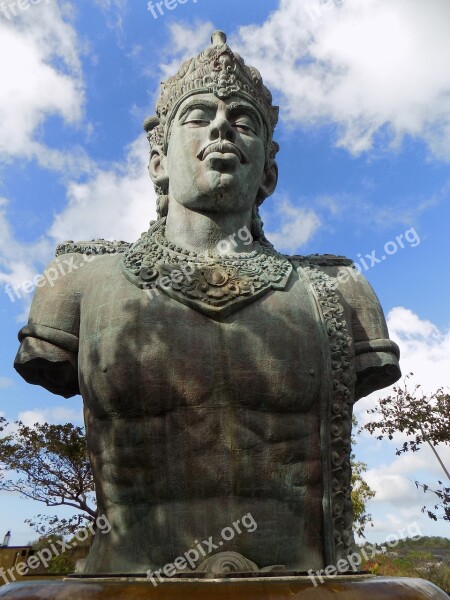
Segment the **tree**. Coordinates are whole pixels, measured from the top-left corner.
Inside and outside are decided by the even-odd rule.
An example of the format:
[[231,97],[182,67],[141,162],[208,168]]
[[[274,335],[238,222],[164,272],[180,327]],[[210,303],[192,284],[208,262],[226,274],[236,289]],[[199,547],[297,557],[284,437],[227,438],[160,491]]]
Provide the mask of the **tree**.
[[[412,577],[424,579],[430,581],[448,593],[450,592],[450,569],[446,560],[432,552],[428,548],[428,540],[434,538],[423,537],[418,539],[417,538],[400,540],[396,548],[397,552],[383,555],[372,558],[362,564],[363,569],[370,571],[374,574],[390,577]],[[439,538],[442,540],[441,547],[448,547],[449,540],[443,538]]]
[[[49,574],[60,575],[67,575],[75,571],[76,561],[72,540],[66,543],[71,547],[57,555],[54,553],[46,564],[41,563],[35,573],[39,575]],[[39,551],[47,550],[53,547],[59,547],[60,543],[63,539],[63,536],[59,534],[53,534],[46,536],[41,536],[36,540],[30,543],[32,547],[34,554],[39,554]],[[74,550],[79,551],[78,547]],[[89,551],[87,547],[85,551]]]
[[363,473],[367,470],[367,466],[364,462],[356,461],[352,458],[352,490],[351,495],[353,507],[353,516],[354,514],[353,528],[354,532],[360,537],[364,537],[364,531],[367,525],[373,526],[372,515],[368,513],[366,507],[367,501],[374,497],[376,493],[363,478]]
[[[409,437],[396,451],[397,455],[410,451],[415,452],[419,451],[425,443],[429,446],[444,472],[449,482],[450,476],[449,471],[440,456],[436,447],[439,443],[450,444],[450,395],[441,388],[429,395],[424,394],[420,385],[416,385],[412,392],[408,388],[408,379],[414,374],[410,373],[404,380],[403,386],[394,386],[392,395],[379,400],[376,407],[368,411],[369,414],[375,415],[379,418],[366,424],[362,427],[371,434],[377,433],[377,439],[381,440],[387,438],[392,441],[395,433],[400,432]],[[450,522],[450,483],[446,484],[441,481],[432,486],[416,481],[416,486],[424,491],[433,493],[438,498],[433,510],[423,507],[422,512],[427,513],[430,518],[434,520],[441,518]]]
[[[369,484],[364,480],[363,475],[367,470],[367,464],[360,461],[356,461],[354,453],[351,453],[351,460],[352,476],[351,481],[352,487],[351,496],[353,508],[353,531],[360,537],[365,537],[364,532],[365,528],[369,525],[373,527],[372,515],[367,512],[367,502],[375,496],[376,492],[370,488]],[[354,430],[356,430],[357,424],[356,416],[352,415],[352,422]],[[352,448],[356,443],[356,439],[352,435]]]
[[[87,453],[86,441],[83,429],[68,423],[64,425],[36,424],[32,427],[27,426],[18,420],[12,425],[0,416],[0,433],[4,434],[0,439],[0,471],[2,475],[0,482],[0,490],[19,493],[24,497],[44,503],[47,507],[62,506],[72,507],[81,511],[66,520],[56,516],[40,515],[26,521],[40,533],[68,535],[95,521],[96,511],[93,498],[94,486],[93,476]],[[5,479],[5,471],[15,471],[20,477],[12,479]]]

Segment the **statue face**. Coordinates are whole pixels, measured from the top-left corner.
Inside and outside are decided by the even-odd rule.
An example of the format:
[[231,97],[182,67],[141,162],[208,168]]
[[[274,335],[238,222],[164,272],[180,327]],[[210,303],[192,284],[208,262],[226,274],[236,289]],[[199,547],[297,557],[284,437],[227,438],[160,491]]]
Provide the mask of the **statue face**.
[[161,158],[161,165],[169,179],[169,194],[171,201],[176,201],[190,209],[205,212],[243,212],[252,207],[259,189],[265,184],[267,177],[265,169],[265,133],[262,121],[256,109],[248,102],[238,97],[222,100],[211,94],[197,94],[186,99],[180,106],[173,120],[167,156]]

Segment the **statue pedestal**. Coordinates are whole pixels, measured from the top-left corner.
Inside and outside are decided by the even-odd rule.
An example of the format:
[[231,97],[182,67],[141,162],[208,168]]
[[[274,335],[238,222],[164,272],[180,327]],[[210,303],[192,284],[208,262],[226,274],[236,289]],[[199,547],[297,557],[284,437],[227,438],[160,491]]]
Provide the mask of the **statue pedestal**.
[[169,579],[155,586],[147,579],[127,578],[87,578],[22,582],[7,585],[0,588],[0,598],[20,600],[207,600],[375,600],[448,600],[449,596],[433,584],[420,579],[375,577],[370,575],[326,577],[321,584],[316,578],[315,585],[309,577],[255,577],[216,579]]

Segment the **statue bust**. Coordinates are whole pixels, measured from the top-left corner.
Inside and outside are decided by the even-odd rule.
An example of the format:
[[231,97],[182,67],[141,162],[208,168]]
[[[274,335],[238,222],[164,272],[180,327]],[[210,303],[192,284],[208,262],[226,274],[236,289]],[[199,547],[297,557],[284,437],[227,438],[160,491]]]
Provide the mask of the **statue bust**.
[[256,526],[218,544],[192,570],[200,572],[280,570],[300,572],[320,569],[348,555],[353,546],[352,525],[350,449],[352,407],[356,400],[399,379],[398,347],[390,340],[382,310],[371,287],[346,258],[329,255],[289,256],[278,253],[265,237],[258,207],[275,190],[278,174],[275,159],[278,146],[272,139],[279,112],[259,73],[230,48],[222,31],[213,33],[211,45],[198,56],[183,63],[178,73],[163,84],[156,115],[144,122],[150,144],[150,176],[158,193],[158,220],[134,243],[97,241],[60,244],[56,254],[74,262],[72,273],[36,291],[27,325],[19,333],[21,344],[14,366],[26,380],[67,398],[79,394],[83,396],[87,441],[95,479],[99,514],[105,515],[113,528],[108,534],[97,535],[86,565],[85,573],[145,573],[159,568],[249,514]]

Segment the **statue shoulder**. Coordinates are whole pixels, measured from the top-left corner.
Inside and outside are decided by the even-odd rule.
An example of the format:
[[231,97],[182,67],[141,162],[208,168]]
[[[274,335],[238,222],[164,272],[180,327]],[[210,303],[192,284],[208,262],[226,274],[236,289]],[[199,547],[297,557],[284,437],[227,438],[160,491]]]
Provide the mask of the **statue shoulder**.
[[310,255],[293,255],[288,258],[295,266],[304,266],[327,267],[352,267],[354,264],[353,260],[343,256],[328,254],[314,254]]
[[60,243],[56,249],[55,256],[58,257],[64,254],[73,253],[95,255],[102,255],[122,253],[126,252],[132,244],[124,241],[111,241],[103,239],[95,239],[97,240],[75,242],[71,240]]

